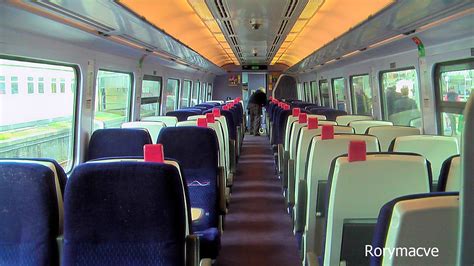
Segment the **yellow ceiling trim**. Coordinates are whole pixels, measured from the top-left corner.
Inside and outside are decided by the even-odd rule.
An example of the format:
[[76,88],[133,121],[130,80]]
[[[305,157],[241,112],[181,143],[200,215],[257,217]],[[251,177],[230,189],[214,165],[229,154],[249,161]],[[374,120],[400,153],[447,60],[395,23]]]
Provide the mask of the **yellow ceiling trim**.
[[[157,27],[164,30],[168,34],[172,36],[191,48],[208,60],[221,67],[226,64],[233,63],[233,60],[229,54],[224,48],[230,47],[223,44],[227,43],[223,36],[219,26],[212,15],[204,0],[162,0],[158,1],[154,0],[119,0],[121,4],[138,14]],[[220,33],[220,37],[215,36]],[[223,43],[219,42],[221,39]]]
[[356,1],[352,0],[309,0],[303,11],[290,32],[272,60],[272,64],[279,63],[283,63],[292,66],[330,42],[364,21],[369,17],[375,14],[395,2],[395,0],[360,0]]

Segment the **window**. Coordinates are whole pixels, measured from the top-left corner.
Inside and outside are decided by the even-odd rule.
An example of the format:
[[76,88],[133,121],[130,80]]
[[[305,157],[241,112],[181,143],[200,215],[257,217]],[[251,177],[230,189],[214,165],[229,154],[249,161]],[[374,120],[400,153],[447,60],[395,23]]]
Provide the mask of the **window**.
[[318,104],[319,100],[318,99],[318,94],[319,96],[317,89],[317,82],[315,81],[311,81],[310,84],[311,88],[312,98],[311,102],[314,103]]
[[[67,171],[71,170],[73,163],[75,107],[75,93],[63,95],[58,99],[52,95],[43,95],[39,97],[26,97],[26,93],[12,97],[8,94],[0,94],[0,158],[48,158],[56,160]],[[40,74],[44,77],[62,77],[70,79],[77,79],[77,73],[76,68],[70,66],[44,63],[36,63],[11,59],[0,59],[0,67],[5,75],[5,79],[11,80],[14,74],[18,91],[18,80],[24,80],[29,82],[21,83],[21,91],[27,92],[31,79],[30,74]]]
[[98,70],[95,98],[94,125],[93,124],[94,130],[104,128],[119,128],[123,122],[129,121],[129,111],[132,83],[132,75],[129,73],[124,73],[105,70]]
[[336,109],[346,111],[347,109],[347,104],[345,94],[345,79],[343,78],[334,78],[336,79],[332,79],[332,85],[333,93],[334,105]]
[[60,91],[61,93],[65,93],[65,79],[61,78],[60,81]]
[[208,85],[208,91],[207,100],[212,100],[213,86],[210,82]]
[[157,76],[145,75],[143,79],[142,86],[141,100],[140,111],[140,118],[151,116],[159,116],[160,114],[161,99],[162,83],[162,78]]
[[56,93],[57,91],[57,87],[56,78],[52,78],[51,81],[51,91],[52,93]]
[[[43,94],[44,92],[44,79],[43,77],[39,77],[38,80],[38,93],[39,93]],[[72,88],[72,92],[74,93],[76,88],[74,88],[76,87]]]
[[193,106],[197,104],[198,104],[198,102],[200,91],[200,83],[198,80],[195,85],[195,87],[192,92],[191,102],[191,106]]
[[297,98],[300,100],[302,100],[304,96],[304,93],[302,91],[303,87],[302,89],[302,85],[301,83],[297,83]]
[[466,103],[474,89],[474,59],[468,59],[464,60],[461,60],[437,64],[435,68],[435,83],[437,99],[438,130],[440,134],[451,136],[460,136],[463,130],[464,120],[463,112]]
[[190,101],[189,100],[191,95],[192,81],[188,80],[184,80],[183,85],[183,86],[180,98],[180,107],[188,107],[190,103]]
[[18,77],[16,76],[12,76],[11,79],[11,94],[18,94],[19,90],[18,81]]
[[27,86],[28,94],[33,94],[34,92],[34,81],[33,77],[28,77],[27,81],[28,79]]
[[392,122],[396,125],[403,125],[407,126],[416,124],[421,119],[420,104],[420,96],[418,86],[417,74],[415,69],[406,69],[404,70],[400,70],[381,72],[381,79],[380,77],[383,101],[383,110],[384,118]]
[[311,100],[311,90],[310,90],[308,82],[304,82],[303,84],[304,88],[304,92],[305,94],[304,99],[306,102],[310,102]]
[[73,79],[74,80],[70,80],[70,82],[71,92],[75,92],[74,91],[77,86],[75,80]]
[[203,82],[202,85],[202,89],[200,97],[200,101],[201,103],[206,101],[207,89],[207,83]]
[[6,94],[5,85],[5,76],[0,76],[0,94]]
[[163,114],[165,114],[170,111],[174,111],[177,107],[177,99],[179,91],[179,80],[177,79],[171,79],[171,78],[167,80],[167,85],[163,95],[165,104],[164,107]]
[[370,85],[370,76],[367,74],[364,75],[350,76],[350,82],[352,101],[352,108],[354,114],[362,115],[366,115],[373,116],[372,96],[372,91]]
[[331,107],[329,92],[329,86],[327,80],[321,80],[319,81],[320,93],[321,105],[327,107]]

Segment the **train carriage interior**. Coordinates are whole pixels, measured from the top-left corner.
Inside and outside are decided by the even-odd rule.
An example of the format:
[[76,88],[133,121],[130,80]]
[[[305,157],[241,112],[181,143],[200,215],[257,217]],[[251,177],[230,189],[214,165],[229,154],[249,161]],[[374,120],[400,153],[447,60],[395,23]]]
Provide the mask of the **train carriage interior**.
[[325,266],[382,265],[474,265],[474,49],[474,2],[470,0],[85,0],[1,0],[0,5],[0,266],[21,265],[184,265],[188,266],[281,265]]

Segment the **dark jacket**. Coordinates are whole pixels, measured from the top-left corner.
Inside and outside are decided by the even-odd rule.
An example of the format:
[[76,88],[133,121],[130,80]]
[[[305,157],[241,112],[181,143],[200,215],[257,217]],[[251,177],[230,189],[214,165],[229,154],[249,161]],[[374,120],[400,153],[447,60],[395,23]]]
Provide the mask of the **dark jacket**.
[[258,90],[250,96],[249,100],[249,104],[256,104],[260,106],[266,105],[267,101],[267,98],[265,93],[259,90]]

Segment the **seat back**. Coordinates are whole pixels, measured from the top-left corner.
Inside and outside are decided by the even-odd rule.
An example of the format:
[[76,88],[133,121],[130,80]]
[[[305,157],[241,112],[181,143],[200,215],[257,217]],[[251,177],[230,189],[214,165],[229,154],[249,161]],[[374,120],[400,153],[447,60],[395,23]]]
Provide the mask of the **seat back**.
[[202,114],[202,110],[196,109],[181,109],[179,110],[171,111],[166,114],[168,116],[174,116],[177,118],[178,122],[182,121],[186,121],[188,117],[194,115],[198,115]]
[[63,186],[61,179],[65,177],[64,171],[57,163],[49,160],[19,159],[0,159],[0,211],[0,250],[0,265],[59,265],[59,254],[56,239],[63,231]]
[[337,124],[338,123],[334,121],[320,120],[318,122],[319,125],[331,125],[336,126]]
[[125,161],[118,162],[98,162],[82,164],[75,169],[70,177],[65,196],[65,222],[64,243],[62,265],[116,265],[125,264],[144,265],[148,264],[169,265],[185,265],[185,239],[187,234],[188,214],[184,185],[177,168],[171,165],[160,163]]
[[460,153],[459,148],[458,141],[456,137],[425,135],[420,135],[416,136],[407,136],[397,137],[394,141],[392,151],[399,152],[411,152],[423,155],[430,161],[433,177],[433,183],[437,184],[438,179],[443,162],[450,157]]
[[153,144],[150,135],[147,130],[135,128],[112,128],[110,129],[99,129],[94,132],[91,137],[89,143],[87,155],[87,160],[92,160],[102,158],[110,157],[133,156],[143,156],[143,146],[146,144]]
[[374,119],[370,116],[360,115],[341,115],[337,117],[335,121],[339,124],[337,125],[349,125],[351,122],[361,120],[367,121],[368,120],[372,120]]
[[443,163],[438,181],[438,191],[459,192],[461,184],[461,164],[460,155],[456,155],[449,158]]
[[297,144],[299,135],[302,128],[307,127],[307,123],[304,123],[294,122],[289,136],[289,159],[295,160],[296,156]]
[[[349,134],[336,134],[333,139],[322,139],[321,136],[317,136],[312,139],[308,154],[306,174],[306,184],[307,190],[306,197],[306,201],[301,203],[307,211],[303,214],[305,231],[305,244],[306,252],[310,251],[315,252],[316,242],[316,216],[321,216],[322,209],[324,205],[324,200],[325,194],[319,192],[324,191],[324,186],[327,182],[331,167],[331,162],[337,157],[347,153],[348,148],[350,141],[365,141],[367,152],[379,152],[379,146],[377,138],[373,136]],[[318,213],[320,214],[314,215],[307,215]]]
[[283,146],[286,151],[289,151],[290,147],[290,137],[292,130],[294,122],[295,124],[298,120],[298,116],[289,115],[287,119],[284,133],[285,133],[284,139]]
[[379,140],[381,148],[381,151],[385,152],[389,150],[390,145],[395,138],[403,136],[420,135],[420,131],[418,128],[402,126],[374,126],[367,128],[366,133],[367,134],[376,136]]
[[[327,213],[324,247],[324,265],[338,265],[340,261],[343,227],[347,221],[351,221],[376,219],[380,208],[387,202],[397,197],[409,194],[426,193],[430,191],[428,163],[424,157],[416,154],[394,154],[368,153],[365,161],[350,162],[347,154],[334,160],[328,180]],[[370,191],[370,198],[366,195]]]
[[389,121],[369,120],[357,120],[349,123],[349,127],[350,126],[354,128],[356,134],[365,134],[367,128],[375,126],[393,126],[393,123]]
[[328,120],[332,121],[336,121],[337,123],[336,119],[338,116],[342,116],[347,115],[347,112],[342,110],[328,109],[321,112],[315,113],[316,114],[325,115],[327,119]]
[[308,114],[307,117],[310,118],[314,118],[314,117],[318,119],[318,121],[324,121],[326,120],[326,116],[322,115],[314,114]]
[[[459,204],[459,197],[458,193],[430,193],[428,194],[418,194],[400,197],[390,201],[382,207],[379,214],[372,244],[372,249],[379,248],[386,248],[394,250],[399,249],[401,250],[390,257],[387,253],[385,256],[371,256],[371,266],[386,265],[456,265],[456,260],[458,236]],[[408,251],[403,251],[409,247],[436,248],[438,251],[436,256],[429,255],[425,256],[409,256]]]
[[178,121],[176,117],[174,116],[151,116],[149,117],[145,117],[140,120],[144,122],[150,122],[148,121],[155,122],[163,122],[166,126],[167,127],[175,127]]
[[275,128],[275,135],[276,139],[274,144],[284,144],[285,132],[287,119],[292,116],[291,115],[291,111],[289,110],[282,110],[278,112],[277,113]]
[[165,123],[161,122],[150,122],[137,121],[133,122],[127,122],[122,124],[120,128],[141,128],[146,129],[149,133],[153,142],[155,144],[159,134],[159,132],[165,127],[166,127]]

